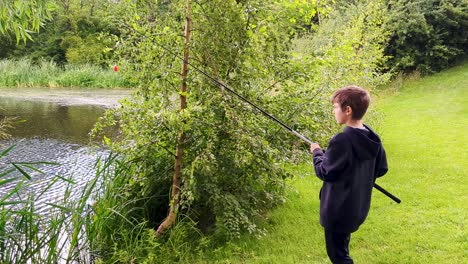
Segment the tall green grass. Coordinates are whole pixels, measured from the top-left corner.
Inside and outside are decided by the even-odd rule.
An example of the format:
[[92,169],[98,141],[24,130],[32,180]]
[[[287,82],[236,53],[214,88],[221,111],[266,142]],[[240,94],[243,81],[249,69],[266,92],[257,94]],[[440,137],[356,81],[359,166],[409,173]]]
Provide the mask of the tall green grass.
[[74,87],[97,88],[128,88],[135,85],[123,76],[122,72],[113,72],[112,68],[104,69],[100,66],[92,65],[68,65],[62,67],[53,62],[43,61],[37,64],[33,64],[29,59],[9,60],[0,60],[0,87]]
[[[42,164],[55,165],[47,162],[21,163],[8,163],[0,169],[0,188],[4,188],[15,182],[15,186],[0,197],[0,263],[91,263],[95,257],[91,248],[91,243],[93,234],[89,232],[93,214],[89,202],[100,195],[98,186],[106,179],[103,175],[109,175],[115,155],[104,160],[98,159],[96,164],[97,170],[96,174],[77,195],[74,191],[75,183],[71,180],[57,175],[49,181],[46,187],[40,191],[25,190],[28,181],[32,180],[31,172],[44,173],[36,167]],[[46,213],[38,211],[38,202],[43,196],[47,196],[50,188],[59,181],[65,181],[67,185],[62,199],[56,202],[46,204],[50,210]],[[6,159],[8,152],[15,146],[12,146],[0,153],[0,159]]]
[[[154,228],[132,216],[140,213],[141,201],[128,196],[128,183],[132,175],[125,165],[118,160],[118,156],[112,154],[105,159],[96,161],[96,174],[76,196],[75,182],[57,175],[50,180],[46,188],[38,193],[27,189],[27,182],[33,179],[30,172],[43,172],[35,166],[43,164],[54,165],[46,162],[24,163],[9,163],[0,168],[0,189],[15,183],[15,186],[0,197],[0,263],[10,264],[17,263],[153,263],[174,263],[192,256],[204,239],[197,230],[194,223],[187,218],[180,220],[177,226],[168,231],[168,235],[162,239],[156,238]],[[65,181],[67,185],[62,199],[53,203],[47,203],[51,210],[45,214],[39,210],[39,202],[58,181]],[[4,160],[13,146],[0,153],[0,159]]]
[[106,263],[175,263],[190,258],[206,246],[206,241],[194,222],[185,216],[179,216],[177,225],[170,229],[163,238],[156,238],[155,226],[143,220],[141,216],[144,208],[152,197],[140,198],[132,197],[131,183],[134,173],[126,165],[118,160],[113,163],[114,169],[110,175],[103,175],[102,195],[93,207],[93,222],[87,226],[88,234],[92,251],[96,256],[96,261]]

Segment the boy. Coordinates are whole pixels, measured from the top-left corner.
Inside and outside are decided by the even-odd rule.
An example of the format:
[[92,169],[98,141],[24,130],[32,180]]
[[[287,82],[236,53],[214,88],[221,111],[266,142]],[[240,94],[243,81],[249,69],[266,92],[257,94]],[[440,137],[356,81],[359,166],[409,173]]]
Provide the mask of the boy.
[[362,120],[370,102],[370,97],[368,91],[356,86],[347,86],[336,91],[332,96],[333,110],[337,123],[346,125],[344,132],[335,135],[330,141],[325,154],[317,143],[311,144],[310,150],[313,154],[313,160],[316,176],[324,181],[320,194],[320,222],[324,229],[327,253],[332,263],[354,263],[349,254],[349,248],[350,234],[356,231],[366,218],[369,211],[373,186],[376,178],[384,175],[388,171],[385,151],[377,134],[369,127],[363,124]]

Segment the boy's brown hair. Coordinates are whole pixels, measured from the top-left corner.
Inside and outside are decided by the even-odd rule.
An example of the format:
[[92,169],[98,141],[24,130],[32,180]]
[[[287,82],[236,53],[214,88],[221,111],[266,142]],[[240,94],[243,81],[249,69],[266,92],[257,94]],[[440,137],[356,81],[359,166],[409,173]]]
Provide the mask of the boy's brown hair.
[[352,86],[348,86],[338,89],[340,90],[335,91],[331,99],[331,103],[338,103],[340,106],[343,113],[348,105],[352,110],[352,119],[359,120],[363,117],[366,112],[370,102],[370,96],[368,92],[364,89],[354,85],[350,85]]

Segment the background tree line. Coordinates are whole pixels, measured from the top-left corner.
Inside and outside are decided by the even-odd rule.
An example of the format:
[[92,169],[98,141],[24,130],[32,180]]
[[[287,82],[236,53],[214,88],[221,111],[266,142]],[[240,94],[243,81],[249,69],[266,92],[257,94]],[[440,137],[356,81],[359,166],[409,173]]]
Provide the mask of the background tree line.
[[[106,66],[116,61],[113,51],[117,44],[117,38],[109,36],[120,36],[122,29],[126,2],[133,1],[111,0],[37,0],[29,3],[39,3],[37,8],[47,10],[39,33],[18,30],[18,24],[10,29],[0,26],[0,58],[16,59],[27,57],[36,63],[42,60],[51,60],[61,65],[68,64],[93,64]],[[384,0],[387,12],[383,17],[382,25],[389,34],[384,53],[390,58],[384,64],[383,71],[400,72],[409,72],[418,70],[424,74],[442,70],[464,60],[468,48],[468,3],[463,0]],[[326,17],[327,10],[336,9],[345,9],[352,3],[366,2],[365,0],[339,1],[319,1],[323,5],[312,10],[308,6],[312,1],[280,1],[285,12],[289,12],[291,26],[288,33],[295,35],[306,35],[315,32],[321,19]],[[8,7],[12,2],[2,0],[2,19],[8,21]],[[38,30],[40,24],[37,20],[34,25],[30,25],[32,30]],[[26,41],[16,42],[21,35]]]
[[[117,44],[107,36],[112,35],[118,36],[120,27],[119,16],[121,5],[120,1],[98,0],[56,0],[52,1],[48,1],[48,14],[42,22],[42,25],[38,33],[29,33],[29,37],[18,43],[17,39],[18,35],[15,30],[11,30],[0,37],[1,44],[0,55],[1,58],[17,59],[25,57],[36,63],[43,61],[52,61],[60,65],[69,64],[91,64],[105,66],[111,63],[113,58],[110,51]],[[32,7],[35,1],[30,1]]]

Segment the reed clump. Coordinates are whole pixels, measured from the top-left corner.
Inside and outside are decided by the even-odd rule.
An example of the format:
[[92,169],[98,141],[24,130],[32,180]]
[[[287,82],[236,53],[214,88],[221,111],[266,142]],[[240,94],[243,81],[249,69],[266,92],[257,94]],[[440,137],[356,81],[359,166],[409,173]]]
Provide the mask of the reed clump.
[[95,65],[86,64],[82,65],[69,65],[61,66],[52,61],[42,61],[34,64],[30,59],[23,58],[16,60],[0,60],[0,87],[48,87],[52,88],[61,87],[101,88],[130,88],[136,85],[131,81],[120,71],[115,73],[111,67],[105,68]]
[[[91,228],[93,215],[91,202],[102,193],[98,191],[100,186],[111,169],[112,160],[116,156],[111,156],[103,160],[98,159],[96,163],[96,174],[78,193],[76,183],[71,179],[57,175],[50,180],[43,190],[28,190],[28,184],[33,178],[33,174],[44,174],[39,168],[42,164],[55,166],[60,164],[45,162],[6,162],[8,153],[15,147],[12,146],[0,153],[1,164],[0,171],[0,216],[0,263],[92,263],[95,256],[91,249],[92,234],[88,232]],[[51,190],[58,181],[65,181],[66,185],[62,198],[56,201],[44,204],[40,202]]]

